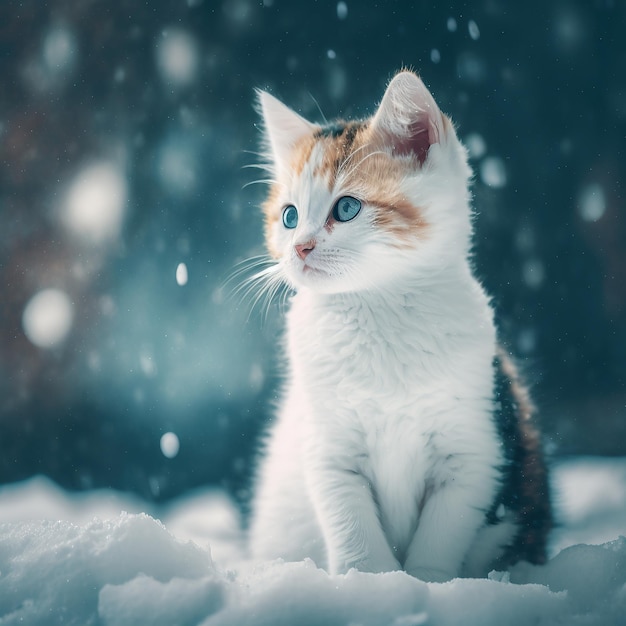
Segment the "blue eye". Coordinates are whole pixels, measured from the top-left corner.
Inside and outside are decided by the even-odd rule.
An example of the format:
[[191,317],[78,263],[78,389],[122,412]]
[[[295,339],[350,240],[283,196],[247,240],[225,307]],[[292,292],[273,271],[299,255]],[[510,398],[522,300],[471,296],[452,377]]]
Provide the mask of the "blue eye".
[[297,226],[298,220],[298,212],[295,206],[289,204],[283,211],[282,219],[284,226],[288,229],[293,229]]
[[356,198],[349,196],[340,197],[334,206],[332,214],[333,218],[339,222],[346,222],[355,218],[361,210],[361,202]]

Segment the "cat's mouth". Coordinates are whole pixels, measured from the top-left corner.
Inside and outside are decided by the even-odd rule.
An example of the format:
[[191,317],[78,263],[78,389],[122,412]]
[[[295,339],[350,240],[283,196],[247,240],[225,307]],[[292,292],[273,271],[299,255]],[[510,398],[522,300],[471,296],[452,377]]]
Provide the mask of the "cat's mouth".
[[291,268],[292,283],[297,287],[305,287],[320,293],[336,293],[347,290],[351,287],[346,282],[345,274],[330,260],[324,259],[316,259],[311,262],[308,259]]
[[333,283],[339,278],[345,274],[344,269],[338,261],[335,256],[319,255],[314,257],[310,255],[298,264],[299,269],[298,273],[304,281],[311,281],[322,284]]
[[300,266],[300,274],[304,280],[317,282],[319,280],[328,280],[331,275],[329,272],[327,267],[324,267],[324,264],[319,264],[316,259],[312,262],[307,258]]
[[325,276],[326,274],[327,273],[320,269],[304,263],[302,267],[302,272],[307,275],[312,276]]

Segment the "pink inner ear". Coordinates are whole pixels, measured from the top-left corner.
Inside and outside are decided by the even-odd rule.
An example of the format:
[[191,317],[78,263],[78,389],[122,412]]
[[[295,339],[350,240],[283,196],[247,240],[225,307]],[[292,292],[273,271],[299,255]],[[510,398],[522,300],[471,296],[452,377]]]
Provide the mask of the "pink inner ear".
[[427,157],[430,146],[438,140],[435,134],[434,129],[430,128],[430,120],[426,114],[425,118],[416,120],[407,127],[407,134],[388,134],[388,139],[393,148],[394,154],[399,156],[413,154],[418,158],[420,165],[424,163]]
[[372,122],[374,132],[378,133],[385,145],[392,148],[395,155],[415,155],[421,164],[425,162],[431,145],[438,142],[442,123],[441,113],[427,88],[415,74],[404,70],[396,75],[389,84]]

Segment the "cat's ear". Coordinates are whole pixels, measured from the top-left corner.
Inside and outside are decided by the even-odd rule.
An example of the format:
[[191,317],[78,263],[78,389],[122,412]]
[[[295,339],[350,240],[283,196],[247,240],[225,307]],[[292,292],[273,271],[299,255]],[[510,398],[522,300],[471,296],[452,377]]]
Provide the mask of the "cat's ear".
[[415,154],[422,164],[426,159],[430,146],[438,142],[444,131],[444,120],[441,112],[427,88],[417,75],[408,71],[402,71],[395,76],[389,84],[377,111],[372,120],[371,127],[374,133],[374,137],[384,144],[392,147],[394,154],[400,155]]
[[309,122],[270,94],[261,90],[257,90],[257,95],[260,112],[263,118],[265,137],[276,165],[284,164],[288,162],[293,147],[302,137],[314,133],[320,127]]

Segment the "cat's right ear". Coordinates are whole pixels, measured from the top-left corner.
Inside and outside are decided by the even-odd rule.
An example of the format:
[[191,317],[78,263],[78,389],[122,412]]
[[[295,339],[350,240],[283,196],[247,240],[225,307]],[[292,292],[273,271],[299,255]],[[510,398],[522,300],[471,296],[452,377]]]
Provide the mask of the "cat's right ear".
[[372,120],[372,128],[374,135],[383,144],[391,147],[395,155],[402,155],[414,154],[422,164],[427,157],[430,146],[438,142],[445,131],[443,116],[428,89],[417,75],[409,71],[401,71],[390,82],[377,111]]
[[262,90],[257,90],[258,107],[264,123],[265,140],[270,150],[274,163],[278,166],[288,163],[295,145],[304,136],[313,134],[320,127],[309,122],[270,94]]

